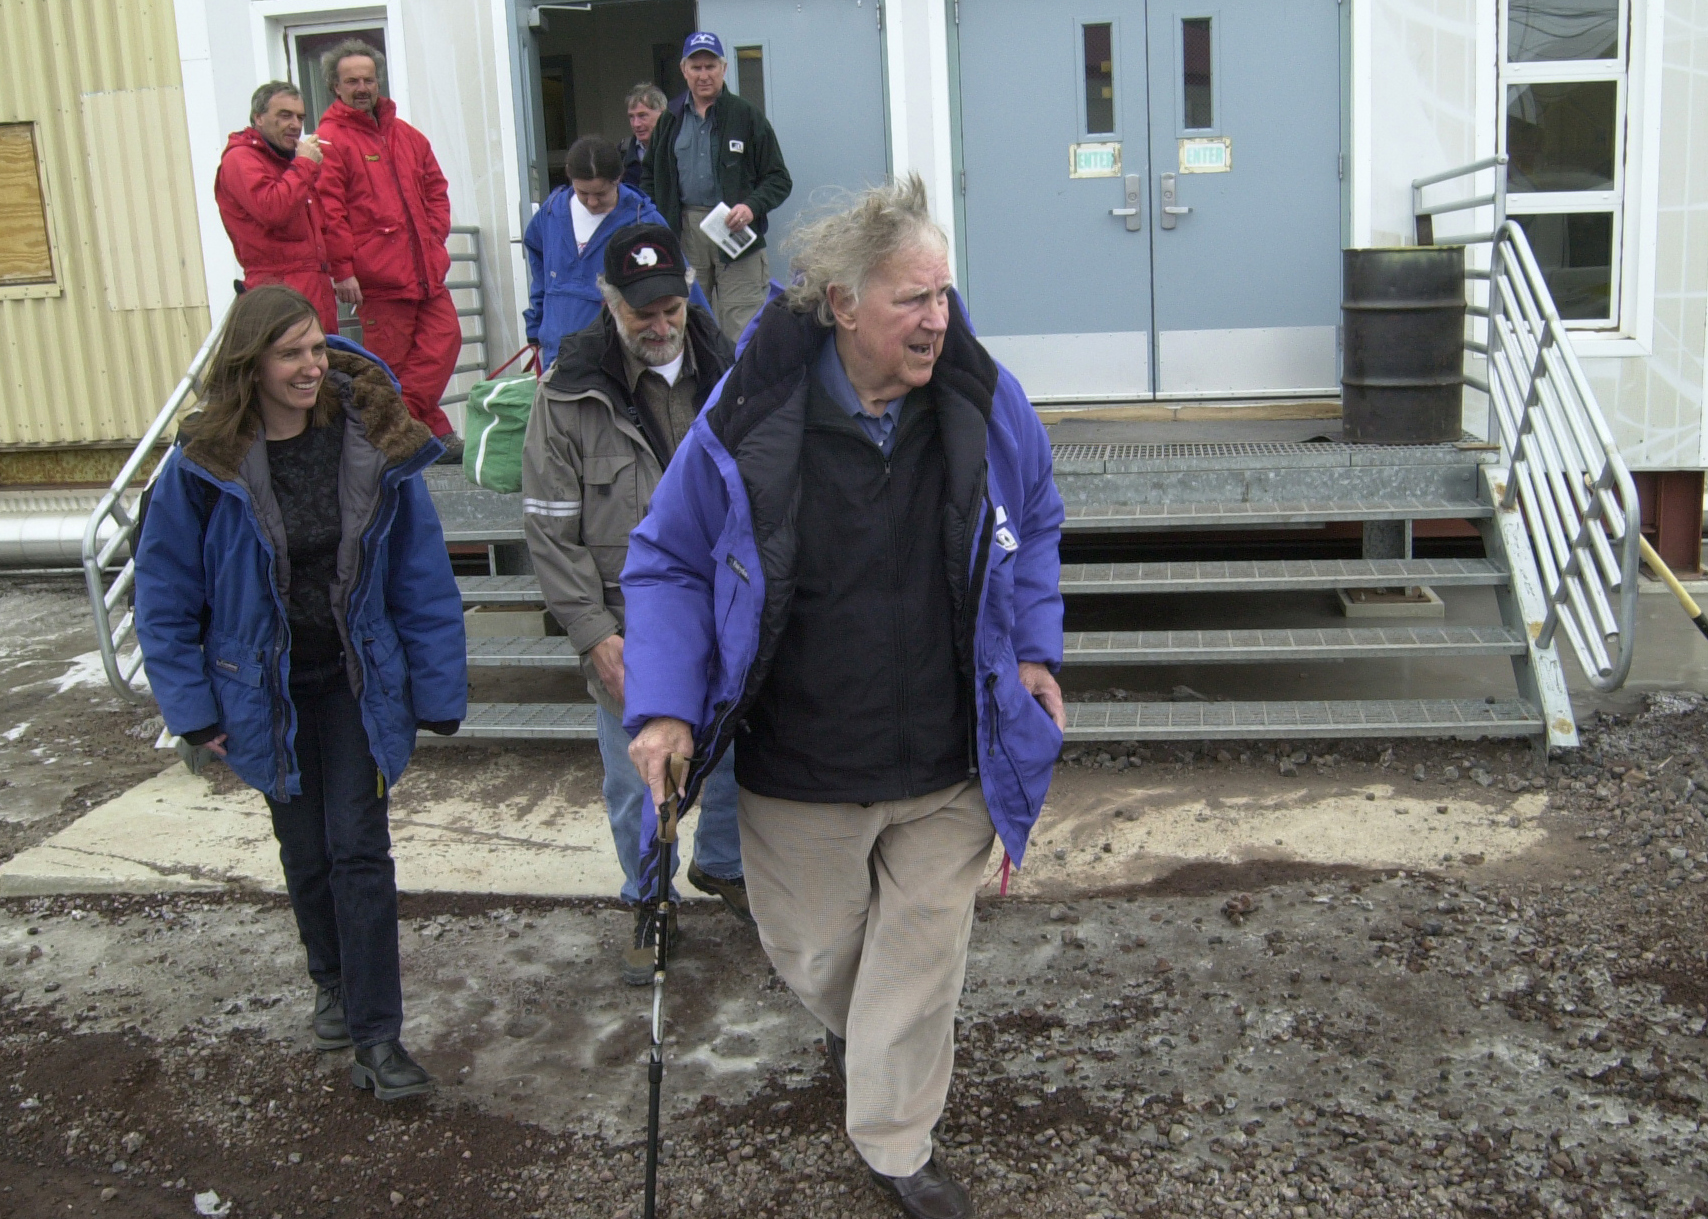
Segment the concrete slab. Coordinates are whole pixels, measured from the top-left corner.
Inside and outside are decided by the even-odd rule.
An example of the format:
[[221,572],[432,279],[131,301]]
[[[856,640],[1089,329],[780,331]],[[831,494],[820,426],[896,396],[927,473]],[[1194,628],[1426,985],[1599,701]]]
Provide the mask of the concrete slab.
[[[398,786],[393,803],[392,831],[399,887],[408,892],[498,893],[555,898],[615,896],[622,882],[603,808],[595,788],[591,799],[576,769],[505,755],[484,758],[473,769],[437,751]],[[260,794],[234,783],[224,771],[197,777],[176,766],[91,811],[57,834],[0,866],[0,897],[63,892],[146,892],[244,887],[281,891],[282,879],[267,806]],[[698,817],[690,813],[683,838],[691,842]]]

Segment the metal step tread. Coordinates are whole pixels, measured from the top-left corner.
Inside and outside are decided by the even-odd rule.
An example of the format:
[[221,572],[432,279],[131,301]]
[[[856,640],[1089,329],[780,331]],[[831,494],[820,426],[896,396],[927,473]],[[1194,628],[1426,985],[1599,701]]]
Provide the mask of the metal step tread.
[[467,664],[478,667],[555,667],[580,669],[580,658],[567,636],[527,637],[497,637],[471,636],[468,640]]
[[[1521,700],[1356,700],[1323,702],[1125,703],[1071,703],[1066,706],[1068,740],[1327,738],[1351,736],[1523,736],[1541,734],[1544,725],[1537,710]],[[588,703],[471,703],[456,739],[495,739],[596,740],[596,705]]]
[[1205,470],[1264,469],[1321,469],[1475,465],[1498,460],[1498,449],[1468,437],[1463,441],[1445,444],[1389,446],[1335,442],[1215,441],[1147,443],[1143,442],[1065,442],[1052,445],[1053,470],[1056,474],[1151,473]]
[[1397,498],[1374,500],[1319,501],[1256,500],[1243,502],[1180,502],[1128,505],[1070,505],[1066,510],[1063,531],[1124,530],[1217,526],[1236,528],[1259,524],[1310,524],[1333,521],[1359,521],[1429,519],[1478,519],[1493,516],[1493,507],[1480,501],[1421,498]]
[[1113,632],[1069,632],[1064,638],[1064,664],[1144,665],[1354,659],[1404,659],[1439,656],[1523,655],[1527,644],[1519,631],[1503,626],[1386,626],[1330,629],[1303,628]]
[[596,704],[591,703],[509,703],[482,702],[471,703],[455,739],[498,739],[597,740]]
[[505,576],[457,577],[456,582],[465,605],[543,605],[537,577],[533,575],[509,575]]
[[1408,559],[1350,560],[1316,559],[1300,560],[1147,562],[1110,564],[1063,564],[1059,587],[1064,594],[1114,594],[1234,591],[1298,591],[1384,587],[1506,585],[1509,579],[1505,570],[1486,559]]
[[[1153,562],[1113,564],[1063,564],[1059,583],[1063,594],[1170,593],[1224,591],[1295,591],[1427,585],[1444,586],[1500,586],[1509,582],[1505,570],[1486,559],[1346,560],[1302,560]],[[536,576],[458,577],[457,583],[465,605],[514,605],[542,603]]]
[[1522,700],[1459,699],[1455,700],[1371,700],[1247,702],[1079,703],[1067,705],[1067,740],[1314,738],[1354,736],[1446,736],[1469,735],[1510,736],[1539,735],[1545,728],[1540,712]]

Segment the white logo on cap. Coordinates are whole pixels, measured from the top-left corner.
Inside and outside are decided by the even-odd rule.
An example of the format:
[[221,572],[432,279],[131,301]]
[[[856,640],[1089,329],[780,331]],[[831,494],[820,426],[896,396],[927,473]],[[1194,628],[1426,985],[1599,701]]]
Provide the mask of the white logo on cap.
[[633,261],[640,267],[652,267],[658,263],[658,253],[653,247],[642,247],[633,254]]

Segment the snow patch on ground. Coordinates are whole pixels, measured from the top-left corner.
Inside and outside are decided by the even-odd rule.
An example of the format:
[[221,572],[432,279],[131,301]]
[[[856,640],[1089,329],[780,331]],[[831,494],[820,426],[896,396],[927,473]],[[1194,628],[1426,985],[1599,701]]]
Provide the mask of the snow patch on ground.
[[[73,658],[70,668],[57,679],[51,679],[55,687],[55,693],[63,694],[73,689],[81,688],[110,689],[100,651],[90,651]],[[146,675],[140,669],[134,680],[138,688],[148,689]]]

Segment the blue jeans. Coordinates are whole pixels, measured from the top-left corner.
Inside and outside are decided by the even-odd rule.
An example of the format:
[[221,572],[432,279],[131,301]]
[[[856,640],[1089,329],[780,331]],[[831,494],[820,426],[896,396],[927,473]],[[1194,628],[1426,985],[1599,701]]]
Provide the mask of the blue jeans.
[[[650,871],[642,857],[642,814],[646,788],[627,751],[632,738],[625,732],[620,721],[602,707],[597,712],[598,741],[604,768],[603,792],[618,856],[625,877],[620,899],[632,905],[652,900],[654,894],[642,891],[643,881]],[[704,783],[698,802],[699,813],[693,857],[702,871],[718,879],[735,879],[742,875],[739,829],[737,819],[737,790],[731,749]],[[678,867],[677,850],[672,848],[671,877]],[[672,885],[672,899],[679,897]]]
[[341,667],[327,679],[305,689],[293,682],[290,695],[297,713],[295,749],[303,790],[288,802],[267,797],[287,888],[312,979],[321,986],[342,986],[348,1030],[357,1047],[398,1039],[402,1023],[397,897],[388,822],[389,796],[380,792],[379,777],[359,707]]

